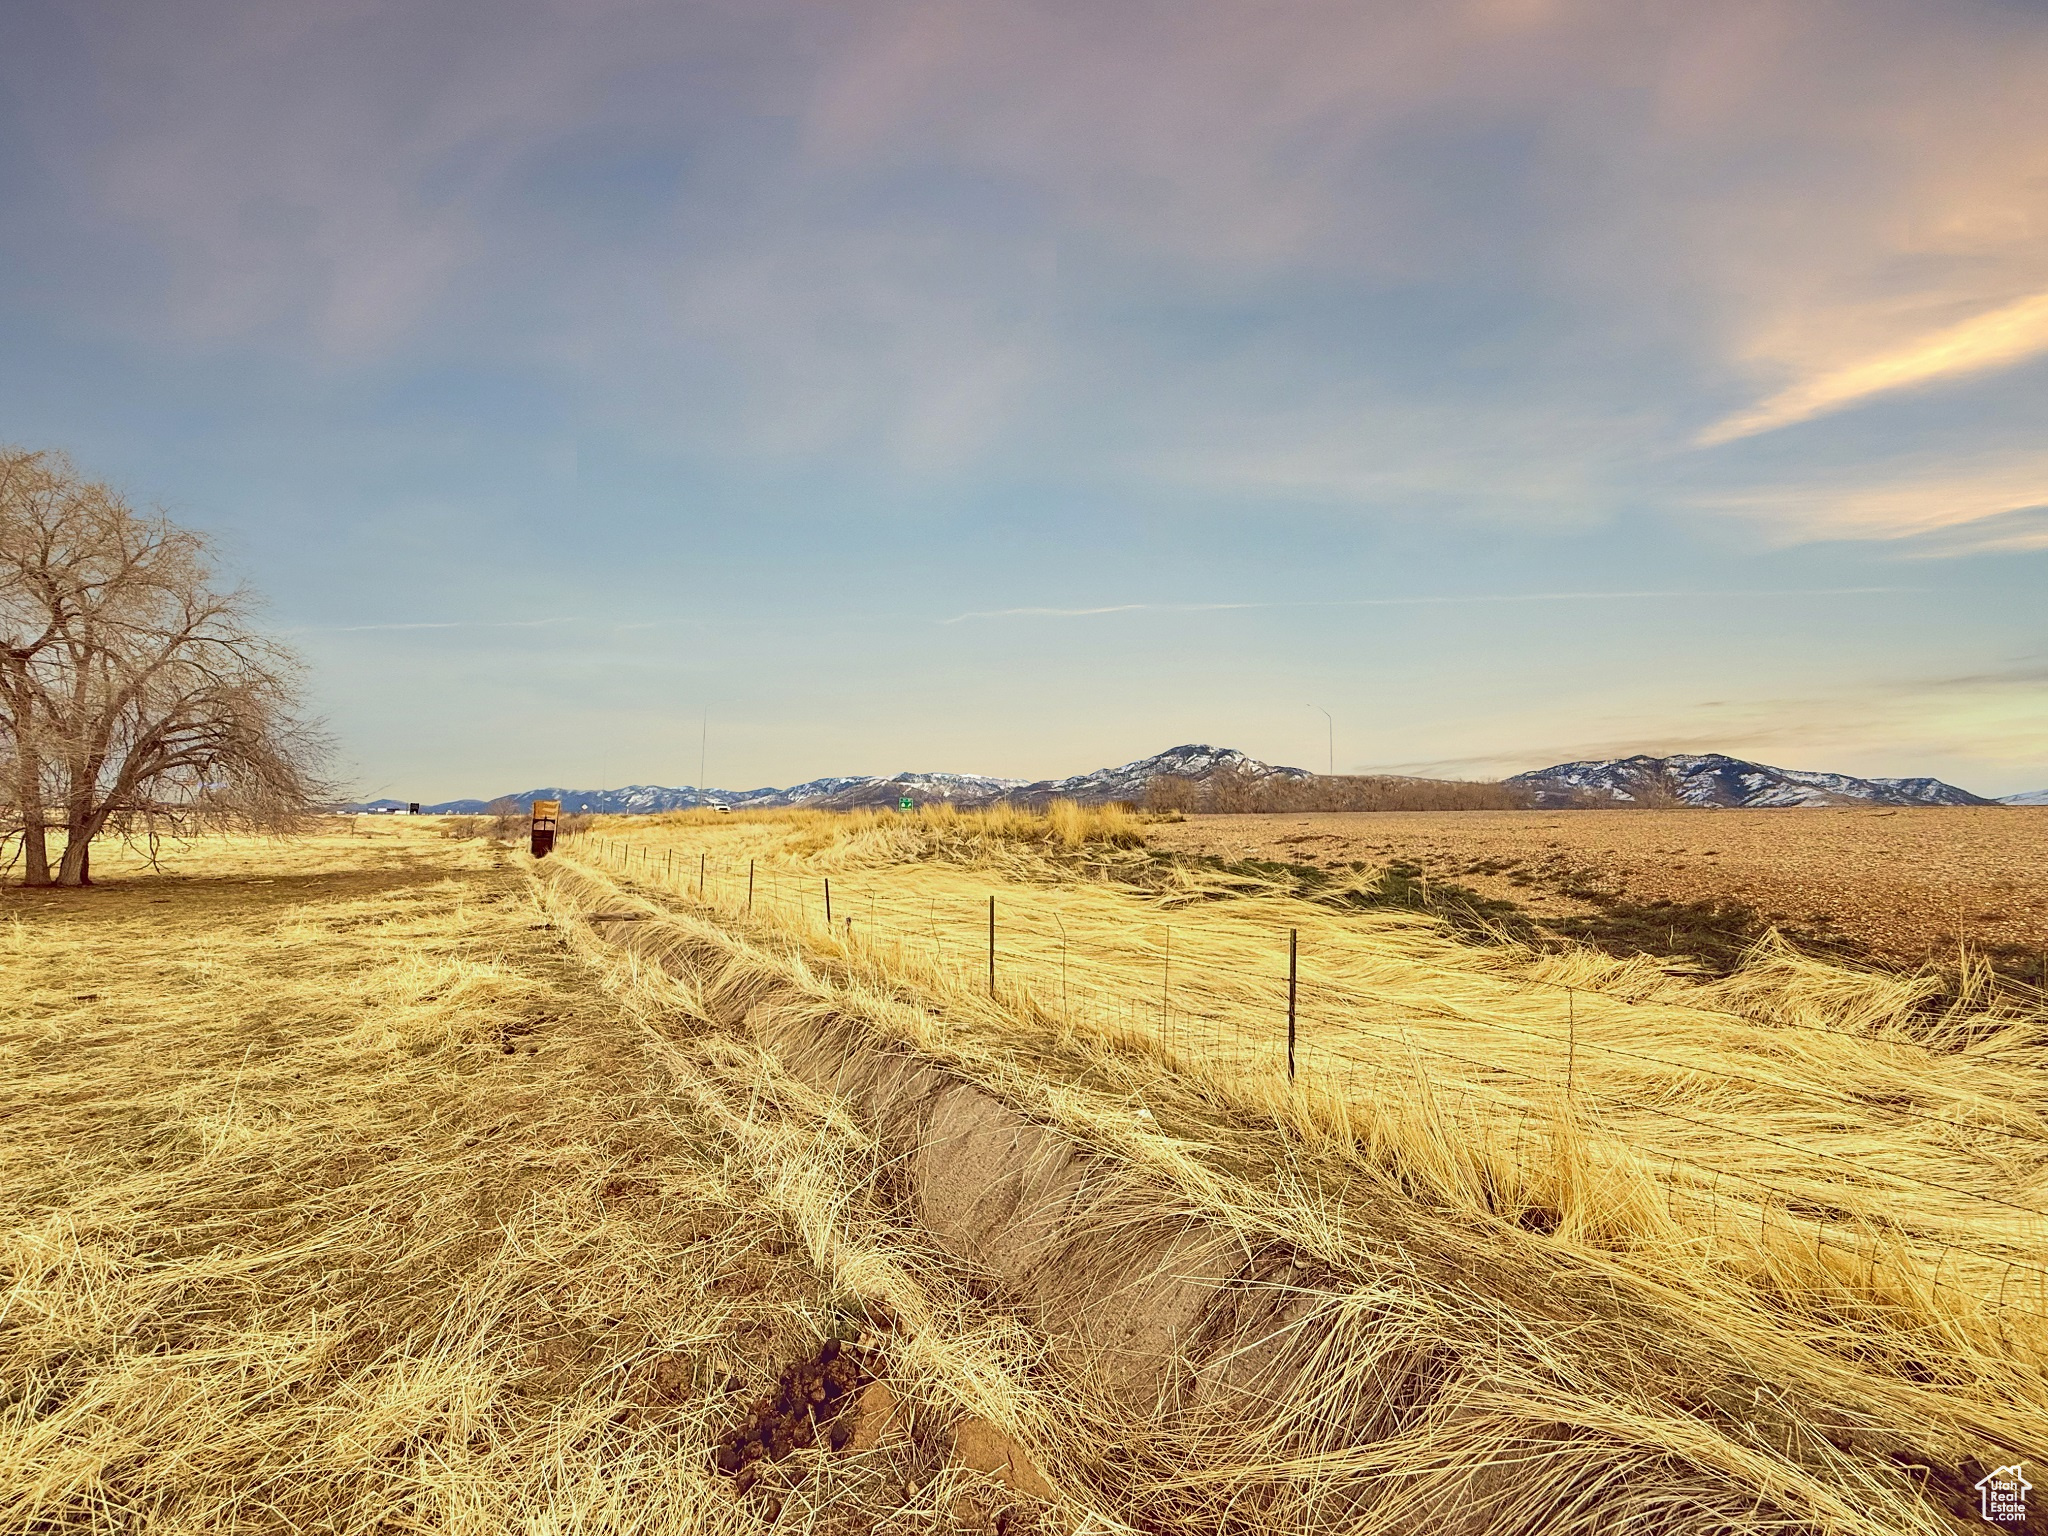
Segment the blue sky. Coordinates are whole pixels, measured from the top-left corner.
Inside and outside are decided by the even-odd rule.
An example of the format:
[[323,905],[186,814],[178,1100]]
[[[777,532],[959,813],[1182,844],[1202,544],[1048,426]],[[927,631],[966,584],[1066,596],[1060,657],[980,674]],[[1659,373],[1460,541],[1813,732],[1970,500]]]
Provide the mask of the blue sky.
[[17,4],[0,55],[0,440],[67,449],[88,470],[210,532],[307,657],[352,790],[430,799],[535,786],[694,781],[707,712],[710,781],[736,787],[904,767],[1051,777],[1198,739],[1322,768],[1329,709],[1339,769],[1489,774],[1629,750],[1725,750],[1788,766],[1947,777],[1986,794],[2048,786],[2048,7],[2033,3],[1271,3],[560,3]]

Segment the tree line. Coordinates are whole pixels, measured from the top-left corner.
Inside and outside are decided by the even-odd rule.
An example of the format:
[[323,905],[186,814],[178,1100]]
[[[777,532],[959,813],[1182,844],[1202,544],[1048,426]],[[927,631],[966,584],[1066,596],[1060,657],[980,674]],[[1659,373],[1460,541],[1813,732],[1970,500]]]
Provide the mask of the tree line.
[[1309,775],[1299,778],[1283,773],[1257,774],[1231,763],[1200,780],[1171,775],[1154,776],[1147,784],[1143,805],[1149,810],[1223,814],[1252,813],[1368,811],[1509,810],[1530,808],[1535,796],[1523,788],[1495,782],[1443,780],[1389,775]]

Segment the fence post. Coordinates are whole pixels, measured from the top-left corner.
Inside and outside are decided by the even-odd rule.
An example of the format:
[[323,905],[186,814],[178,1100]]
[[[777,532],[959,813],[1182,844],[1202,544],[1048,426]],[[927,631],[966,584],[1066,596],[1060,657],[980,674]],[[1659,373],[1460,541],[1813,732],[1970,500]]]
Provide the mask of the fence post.
[[753,909],[754,888],[755,880],[755,860],[750,859],[747,893],[747,912],[750,916]]
[[700,863],[699,880],[697,889],[700,902],[703,898],[705,889],[705,863],[706,855],[700,852]]
[[1068,990],[1068,941],[1063,919],[1055,912],[1055,920],[1059,927],[1061,938],[1061,996],[1062,1006],[1061,1013],[1063,1026],[1067,1026],[1069,1019]]
[[832,922],[830,880],[828,876],[824,881],[824,908],[828,934]]
[[1287,1068],[1289,1081],[1294,1082],[1296,1074],[1295,1058],[1298,972],[1298,930],[1290,928],[1287,1022]]
[[995,945],[996,899],[992,893],[988,899],[988,982],[989,996],[993,999],[996,995],[996,979],[995,974],[996,956]]
[[1567,1092],[1568,1106],[1573,1102],[1575,1071],[1575,1043],[1576,1033],[1575,1010],[1575,990],[1568,988],[1568,1053]]
[[1171,941],[1171,926],[1163,926],[1162,1019],[1160,1035],[1163,1043],[1169,1032]]

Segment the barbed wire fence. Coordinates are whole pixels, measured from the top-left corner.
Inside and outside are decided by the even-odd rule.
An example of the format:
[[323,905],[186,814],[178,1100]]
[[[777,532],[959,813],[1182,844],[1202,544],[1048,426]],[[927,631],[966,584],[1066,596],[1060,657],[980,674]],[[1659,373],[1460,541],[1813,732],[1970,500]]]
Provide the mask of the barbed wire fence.
[[[1578,1029],[1578,999],[1626,1008],[1668,1008],[1715,1016],[1762,1031],[1793,1029],[1864,1040],[1857,1032],[1577,987],[1545,978],[1488,976],[1497,984],[1554,989],[1568,997],[1564,1036],[1299,972],[1299,930],[1276,931],[1274,968],[1256,971],[1207,958],[1161,913],[1142,926],[1160,929],[1158,992],[1074,980],[1095,961],[1130,967],[1139,942],[1119,954],[1073,938],[1057,911],[1050,914],[1057,937],[1057,963],[1004,948],[1004,920],[1032,919],[1028,891],[977,901],[971,917],[942,913],[934,896],[921,923],[900,893],[840,886],[835,915],[831,876],[815,875],[799,888],[793,871],[778,863],[714,859],[700,849],[693,869],[686,854],[580,829],[569,839],[608,869],[709,909],[722,918],[769,922],[849,964],[962,992],[984,992],[993,1007],[1149,1053],[1171,1067],[1200,1059],[1208,1068],[1316,1085],[1350,1103],[1371,1087],[1405,1084],[1420,1074],[1425,1089],[1480,1096],[1527,1128],[1541,1106],[1512,1085],[1561,1099],[1572,1120],[1599,1129],[1616,1109],[1794,1154],[1858,1178],[1882,1180],[2048,1224],[2048,1210],[1684,1111],[1587,1081],[1578,1054],[1624,1058],[1688,1075],[1703,1073],[1866,1117],[1877,1107],[1857,1096],[1588,1039]],[[1933,1272],[1913,1279],[2002,1311],[2048,1322],[2048,1266],[1947,1240]],[[1871,1264],[1875,1233],[1859,1247],[1836,1242],[1838,1223],[1806,1212],[1828,1202],[1807,1191],[1664,1147],[1655,1160],[1705,1180],[1717,1219],[1723,1179],[1760,1191],[1756,1220],[1810,1228],[1814,1249]],[[1545,1047],[1554,1071],[1517,1067],[1493,1052],[1485,1059],[1416,1037],[1416,1029],[1449,1024]],[[1974,1123],[1893,1104],[1885,1111],[1897,1119],[2048,1150],[2048,1126]],[[2005,1269],[1996,1297],[1939,1277],[1950,1254],[1966,1254]],[[1927,1234],[1865,1211],[1856,1221],[1883,1225],[1894,1242],[1912,1253],[1934,1246]],[[1433,1083],[1421,1069],[1422,1056],[1466,1069],[1454,1083]],[[1405,957],[1402,964],[1465,981],[1472,977]],[[1936,1053],[1934,1048],[1901,1035],[1882,1043]],[[1264,1004],[1273,1017],[1270,1030],[1249,1023]],[[2017,1276],[2021,1300],[2008,1297]]]

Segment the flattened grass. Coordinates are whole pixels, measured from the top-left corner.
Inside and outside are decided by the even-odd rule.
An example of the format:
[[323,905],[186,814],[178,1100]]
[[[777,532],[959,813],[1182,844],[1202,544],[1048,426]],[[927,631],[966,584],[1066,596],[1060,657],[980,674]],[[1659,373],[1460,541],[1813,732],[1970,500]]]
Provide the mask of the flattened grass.
[[215,839],[177,855],[175,876],[100,860],[104,889],[0,900],[0,1413],[0,1528],[12,1530],[708,1531],[757,1529],[761,1511],[736,1502],[708,1462],[740,1384],[757,1387],[832,1323],[834,1299],[730,1145],[695,1122],[657,1045],[600,990],[533,903],[526,877],[481,844],[450,845],[421,830],[376,841],[329,836],[291,847]]
[[[945,1015],[1017,1050],[1079,1036],[1114,1042],[1243,1114],[1276,1118],[1338,1158],[1475,1220],[1524,1230],[1746,1314],[1742,1327],[1793,1327],[1803,1339],[1907,1379],[1954,1380],[1963,1417],[1994,1400],[2023,1421],[2048,1411],[2048,1019],[1978,991],[1929,1016],[1931,978],[1856,971],[1765,944],[1731,977],[1699,977],[1583,951],[1544,955],[1508,944],[1469,945],[1428,915],[1374,902],[1386,878],[1361,875],[1358,903],[1251,870],[1189,865],[1174,879],[1116,839],[1013,837],[989,820],[957,815],[626,820],[572,845],[570,852],[762,934],[776,933],[878,994],[903,983],[939,1000]],[[1288,932],[1299,933],[1297,1077],[1287,1079],[1285,1016]],[[996,995],[987,975],[989,899],[995,898]]]

